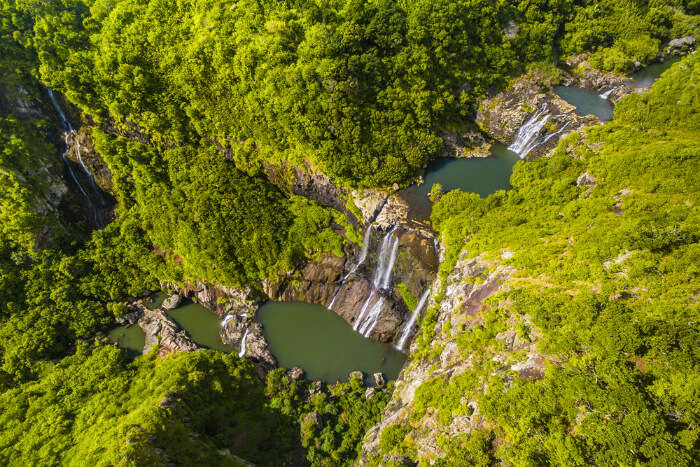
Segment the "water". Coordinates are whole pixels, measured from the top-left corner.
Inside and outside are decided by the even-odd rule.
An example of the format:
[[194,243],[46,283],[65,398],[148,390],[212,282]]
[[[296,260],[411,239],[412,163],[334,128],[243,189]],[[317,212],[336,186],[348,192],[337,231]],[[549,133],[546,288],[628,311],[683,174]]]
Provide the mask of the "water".
[[321,306],[302,303],[290,303],[268,302],[258,311],[257,318],[264,326],[264,333],[268,341],[272,352],[282,367],[289,368],[300,365],[305,371],[308,379],[319,379],[329,383],[339,380],[346,381],[351,371],[358,370],[363,371],[367,377],[365,383],[371,383],[371,373],[382,372],[387,379],[394,379],[398,376],[406,357],[391,346],[366,339],[357,333],[337,315]]
[[580,88],[564,86],[557,86],[555,89],[556,94],[570,104],[576,106],[576,113],[583,116],[592,114],[602,121],[608,121],[613,119],[613,108],[609,101],[596,92]]
[[222,343],[220,339],[219,333],[221,326],[221,320],[215,313],[194,302],[185,302],[174,310],[166,311],[166,314],[174,320],[181,328],[185,329],[189,337],[197,344],[204,347],[225,352],[231,352],[233,348]]
[[485,197],[499,190],[510,188],[510,177],[515,163],[520,160],[519,156],[498,142],[492,146],[492,156],[487,158],[473,158],[469,159],[441,158],[432,163],[428,168],[424,177],[424,183],[420,186],[414,185],[402,191],[401,196],[408,201],[410,208],[409,217],[417,219],[429,219],[432,208],[428,195],[433,184],[440,183],[446,192],[457,189],[467,192],[473,192]]
[[112,330],[107,334],[110,341],[117,343],[118,346],[126,350],[128,355],[132,358],[141,355],[145,342],[145,336],[140,327],[136,324],[129,327],[125,326],[120,326]]
[[407,339],[411,334],[414,325],[428,298],[430,293],[430,289],[427,289],[422,296],[416,307],[413,311],[411,318],[405,327],[403,331],[397,347],[399,350],[403,350],[406,343]]
[[[93,203],[90,197],[79,181],[75,173],[67,156],[71,149],[69,139],[71,135],[75,136],[77,134],[56,100],[52,90],[48,90],[49,97],[60,118],[65,131],[64,138],[66,149],[62,156],[62,158],[72,179],[79,189],[85,199],[88,206],[88,210],[92,213],[95,227],[100,228],[104,226],[104,222],[100,213]],[[98,199],[100,206],[105,205],[104,200],[96,184],[92,173],[83,162],[80,152],[80,145],[76,139],[77,147],[77,157],[84,171],[89,178],[94,196]]]
[[545,105],[523,124],[519,130],[513,143],[507,149],[518,154],[520,158],[526,157],[528,153],[538,145],[538,138],[541,130],[551,118],[551,114],[545,112],[547,109]]
[[645,88],[651,86],[656,79],[665,71],[682,58],[674,56],[672,57],[667,57],[663,63],[658,63],[652,64],[635,73],[629,77],[633,80],[626,85],[631,88]]

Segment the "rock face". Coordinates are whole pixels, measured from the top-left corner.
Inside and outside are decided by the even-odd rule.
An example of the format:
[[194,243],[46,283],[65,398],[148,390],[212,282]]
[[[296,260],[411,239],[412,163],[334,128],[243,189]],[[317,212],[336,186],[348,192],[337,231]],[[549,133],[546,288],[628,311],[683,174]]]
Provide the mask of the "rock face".
[[166,310],[173,310],[177,308],[181,304],[182,300],[182,296],[176,293],[171,295],[162,302],[162,308]]
[[[479,314],[485,300],[505,287],[514,269],[487,262],[481,258],[470,258],[463,252],[452,272],[447,277],[444,297],[440,303],[437,320],[434,326],[435,335],[430,346],[440,354],[435,358],[417,359],[409,363],[399,377],[391,400],[384,411],[381,421],[365,435],[359,465],[388,464],[390,459],[378,459],[374,457],[379,451],[379,442],[384,429],[395,424],[408,424],[416,395],[416,389],[423,383],[437,377],[450,378],[471,369],[471,360],[458,350],[456,338],[449,328],[463,327],[468,330],[482,323]],[[419,420],[411,420],[413,444],[417,449],[419,458],[427,460],[438,458],[440,452],[438,438],[443,435],[450,437],[465,433],[482,423],[478,416],[478,407],[470,400],[469,404],[474,410],[473,415],[456,417],[448,426],[437,422],[438,413],[428,413]],[[524,376],[541,376],[544,366],[544,360],[537,352],[533,344],[519,339],[512,329],[498,336],[510,351],[521,350],[528,355],[524,361],[512,367]],[[482,282],[466,279],[480,277]],[[432,298],[429,306],[435,305]],[[412,350],[416,352],[415,343]]]
[[138,323],[145,335],[145,345],[143,351],[144,355],[150,353],[154,346],[160,344],[159,356],[164,356],[172,353],[193,351],[199,348],[186,334],[182,329],[161,310],[150,310],[144,307],[142,310],[143,314]]
[[[223,342],[239,350],[239,355],[249,358],[258,363],[265,369],[270,369],[277,366],[277,361],[270,351],[269,346],[263,334],[263,328],[261,324],[256,322],[252,319],[252,315],[242,314],[232,314],[227,316],[224,320],[220,335]],[[243,353],[243,345],[245,337],[245,348]]]
[[300,270],[289,274],[281,282],[273,283],[263,282],[264,291],[271,299],[279,301],[295,301],[327,305],[332,299],[334,291],[341,281],[346,262],[346,258],[340,258],[332,254],[327,254],[317,261],[309,263]]
[[199,282],[186,282],[182,285],[166,282],[161,282],[161,288],[166,291],[171,292],[175,292],[183,296],[192,298],[196,302],[222,316],[227,313],[247,313],[252,315],[264,299],[249,286],[242,289],[238,289],[234,287],[224,286]]

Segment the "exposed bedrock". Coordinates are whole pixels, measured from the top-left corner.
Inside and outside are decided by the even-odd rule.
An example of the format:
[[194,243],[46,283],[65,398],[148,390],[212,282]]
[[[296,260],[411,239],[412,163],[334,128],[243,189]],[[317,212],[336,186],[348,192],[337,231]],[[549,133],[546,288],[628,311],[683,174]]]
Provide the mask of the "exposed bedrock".
[[180,327],[161,310],[151,310],[141,306],[142,315],[138,322],[139,327],[144,331],[145,337],[145,345],[143,350],[143,354],[149,354],[155,345],[160,345],[159,356],[165,356],[171,353],[187,352],[196,350],[200,348],[192,341]]

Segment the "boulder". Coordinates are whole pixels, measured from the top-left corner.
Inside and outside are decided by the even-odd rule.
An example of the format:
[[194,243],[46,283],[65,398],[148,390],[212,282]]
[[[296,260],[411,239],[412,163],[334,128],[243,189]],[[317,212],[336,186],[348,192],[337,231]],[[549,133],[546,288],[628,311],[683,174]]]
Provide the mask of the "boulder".
[[158,356],[164,356],[170,353],[184,352],[198,350],[199,348],[186,334],[182,329],[161,310],[150,310],[146,308],[142,308],[143,315],[138,322],[139,327],[144,331],[145,337],[145,345],[143,350],[143,354],[148,354],[154,346],[160,344],[161,348]]
[[577,186],[595,186],[596,182],[595,178],[594,178],[586,171],[577,178]]
[[243,336],[246,336],[245,347],[245,357],[250,358],[261,365],[268,370],[277,366],[277,361],[269,349],[269,346],[264,336],[261,324],[253,321],[247,314],[235,314],[223,321],[220,336],[224,343],[238,349],[242,347]]
[[694,47],[696,41],[694,37],[690,36],[679,38],[674,39],[669,42],[669,50],[672,52],[677,52],[683,49],[690,48]]
[[296,381],[303,379],[305,373],[303,369],[300,367],[296,366],[287,372],[287,375],[291,380]]
[[171,295],[162,302],[162,308],[166,310],[172,310],[177,308],[181,304],[182,300],[182,296],[177,293]]
[[321,417],[319,413],[315,411],[311,411],[313,412],[309,412],[306,416],[305,415],[302,421],[302,426],[306,425],[311,424],[318,428],[322,428],[322,421]]
[[383,373],[379,372],[373,374],[374,381],[376,386],[384,386],[386,382]]
[[376,389],[373,387],[368,387],[365,392],[364,396],[366,400],[368,400],[372,398],[376,393]]
[[116,318],[117,323],[130,326],[136,323],[143,316],[143,312],[140,307],[133,307],[130,311],[120,317]]
[[361,380],[365,379],[364,378],[364,374],[362,371],[356,370],[351,372],[350,372],[349,376],[351,379],[354,378],[358,378]]

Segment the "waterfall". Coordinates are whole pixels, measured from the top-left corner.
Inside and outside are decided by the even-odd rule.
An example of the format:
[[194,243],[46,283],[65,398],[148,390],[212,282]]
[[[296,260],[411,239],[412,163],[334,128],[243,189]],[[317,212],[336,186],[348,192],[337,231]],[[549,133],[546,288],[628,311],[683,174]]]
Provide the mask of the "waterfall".
[[240,359],[241,358],[245,356],[246,348],[246,340],[249,330],[247,327],[246,329],[241,342],[241,349],[238,355]]
[[[64,141],[66,146],[66,150],[61,156],[73,181],[78,187],[81,193],[85,199],[92,214],[95,226],[99,228],[103,225],[99,212],[94,205],[91,199],[79,181],[71,165],[68,155],[71,149],[70,142],[70,135],[76,136],[76,132],[66,117],[55,98],[53,91],[49,89],[48,94],[52,103],[60,118],[65,131],[64,136]],[[77,150],[77,157],[82,167],[89,179],[91,183],[92,190],[102,206],[104,201],[95,181],[91,171],[87,167],[82,160],[80,153],[80,145],[76,138]]]
[[400,338],[397,348],[399,350],[403,350],[405,344],[411,332],[418,317],[428,298],[430,293],[430,289],[427,289],[422,296],[420,300],[413,311],[412,315],[408,323],[405,327]]
[[571,122],[567,121],[565,125],[564,125],[558,130],[546,136],[543,141],[542,144],[544,144],[553,137],[561,133],[568,127]]
[[545,104],[541,109],[532,116],[519,130],[515,140],[508,148],[510,150],[518,154],[521,159],[525,157],[533,149],[537,146],[537,137],[539,133],[551,116],[549,113],[545,114],[546,108]]
[[605,92],[600,94],[599,97],[602,99],[607,100],[611,94],[613,92],[621,86],[616,86]]
[[[399,225],[395,225],[384,237],[381,244],[377,266],[373,281],[374,288],[381,288],[387,274],[391,275],[391,268],[387,271],[389,264],[393,259],[395,262],[393,234]],[[390,266],[393,268],[393,261]],[[396,242],[396,247],[399,245]]]
[[375,290],[372,290],[366,301],[363,306],[353,327],[353,330],[358,331],[358,330],[360,326],[363,321],[363,319],[371,301],[375,294]]
[[234,317],[233,315],[229,314],[221,321],[221,327],[224,328],[229,321]]
[[328,309],[331,310],[340,291],[340,290],[345,283],[349,276],[356,272],[359,267],[363,264],[366,259],[368,251],[370,241],[371,237],[370,237],[373,226],[374,225],[370,224],[367,229],[365,233],[363,238],[363,242],[358,260],[358,261],[353,267],[343,278],[338,289],[334,295],[329,305],[328,304]]
[[388,289],[390,285],[392,277],[393,268],[397,257],[399,240],[398,238],[395,238],[392,246],[391,253],[389,257],[389,261],[387,267],[385,268],[384,275],[381,282],[380,287],[383,289]]
[[375,303],[371,309],[369,310],[367,319],[365,321],[364,325],[360,327],[359,331],[363,336],[367,338],[371,333],[378,321],[379,316],[384,305],[386,301],[385,297],[380,296],[379,300]]

